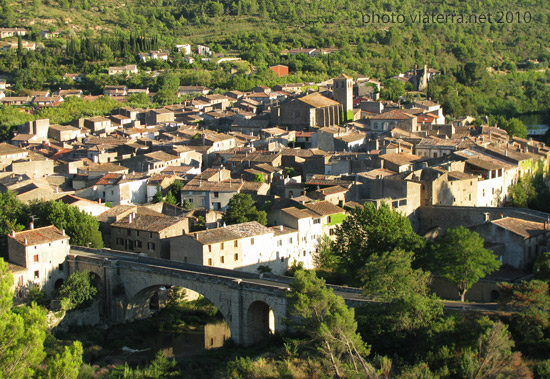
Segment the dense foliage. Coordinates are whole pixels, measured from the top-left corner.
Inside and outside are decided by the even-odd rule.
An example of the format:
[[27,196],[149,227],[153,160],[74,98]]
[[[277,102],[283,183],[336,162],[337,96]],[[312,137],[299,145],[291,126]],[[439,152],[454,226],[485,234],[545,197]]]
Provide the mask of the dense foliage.
[[93,299],[97,293],[97,289],[93,286],[89,271],[75,271],[70,275],[57,292],[57,296],[60,297],[63,308],[67,310],[77,307]]
[[238,193],[232,197],[228,204],[228,208],[224,215],[222,220],[228,225],[256,221],[263,225],[267,225],[267,215],[265,211],[259,211],[256,207],[254,202],[249,194],[242,194]]
[[7,236],[12,230],[17,231],[22,231],[27,227],[32,219],[35,219],[35,227],[54,225],[60,229],[65,229],[66,233],[71,237],[70,243],[74,245],[98,248],[103,247],[102,235],[99,231],[99,223],[94,217],[82,211],[77,208],[59,201],[42,202],[38,202],[27,204],[20,201],[13,192],[0,193],[0,256],[7,257]]
[[5,378],[11,378],[15,379],[33,377],[61,378],[76,379],[82,362],[82,345],[77,341],[70,345],[64,347],[57,342],[57,347],[62,349],[61,353],[56,354],[51,350],[49,355],[45,348],[54,348],[47,340],[48,329],[45,311],[34,303],[30,306],[18,307],[13,307],[13,279],[11,274],[8,270],[8,266],[0,257],[0,377]]
[[471,287],[474,284],[487,275],[497,270],[500,266],[498,259],[493,252],[484,248],[484,240],[476,232],[472,232],[462,226],[446,230],[444,237],[439,238],[431,247],[430,255],[428,258],[430,268],[444,278],[454,283],[457,287],[462,301],[464,301],[466,293]]

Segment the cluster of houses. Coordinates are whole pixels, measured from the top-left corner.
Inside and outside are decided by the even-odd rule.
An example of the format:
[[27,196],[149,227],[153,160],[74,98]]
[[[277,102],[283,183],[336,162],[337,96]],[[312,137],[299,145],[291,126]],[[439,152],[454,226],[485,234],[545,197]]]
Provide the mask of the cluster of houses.
[[[304,90],[309,84],[288,84],[215,94],[203,86],[180,87],[177,93],[193,97],[178,104],[156,109],[139,109],[122,106],[109,115],[83,118],[69,125],[50,124],[49,120],[36,120],[22,125],[11,141],[0,143],[0,192],[13,191],[21,201],[58,200],[77,207],[98,219],[107,248],[202,265],[256,272],[267,269],[281,275],[295,262],[313,269],[318,241],[324,234],[334,239],[334,230],[350,210],[366,203],[385,204],[409,217],[416,231],[430,238],[460,224],[478,232],[513,275],[524,275],[538,254],[550,250],[550,231],[548,214],[505,207],[510,186],[540,170],[548,172],[550,147],[531,139],[511,138],[498,127],[474,126],[472,117],[462,117],[448,123],[440,104],[421,98],[405,105],[377,100],[376,93],[364,88],[379,88],[380,83],[370,78],[342,75],[319,85],[317,91]],[[41,247],[55,242],[65,249],[68,241],[63,231],[50,227],[14,232],[10,237],[10,258],[22,283],[37,282],[63,270],[63,264],[39,266],[50,250]],[[232,196],[248,193],[259,205],[267,203],[268,227],[254,222],[227,226],[221,220]],[[150,203],[159,189],[166,195],[175,181],[183,182],[178,200],[186,209],[165,203]],[[124,99],[129,89],[105,87],[105,95]],[[429,70],[422,70],[419,77],[425,77]]]

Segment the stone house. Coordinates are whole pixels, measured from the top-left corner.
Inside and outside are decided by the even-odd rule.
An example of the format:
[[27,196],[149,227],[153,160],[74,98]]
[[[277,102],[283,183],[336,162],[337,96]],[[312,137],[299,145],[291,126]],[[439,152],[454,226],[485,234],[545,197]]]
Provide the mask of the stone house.
[[124,75],[137,74],[138,70],[137,65],[133,64],[134,65],[129,65],[118,67],[113,66],[108,68],[108,73],[109,75],[113,75],[124,74]]
[[531,266],[537,256],[547,251],[550,246],[550,229],[548,221],[542,222],[538,222],[515,217],[503,217],[503,218],[492,220],[479,225],[468,228],[478,233],[485,241],[486,247],[494,251],[500,258],[501,264],[528,271],[531,271]]
[[69,237],[65,234],[64,230],[59,230],[54,225],[35,229],[31,222],[30,229],[19,232],[12,232],[8,237],[8,260],[14,275],[14,281],[16,288],[16,295],[23,295],[30,286],[35,285],[44,290],[50,295],[54,288],[58,288],[66,277],[68,268],[65,263],[66,258],[70,251]]
[[144,254],[151,257],[170,259],[171,255],[170,239],[177,237],[189,232],[189,220],[186,218],[157,215],[142,214],[133,212],[110,225],[111,231],[111,245],[113,249],[134,252],[140,254]]
[[370,120],[371,131],[376,133],[380,133],[388,131],[394,128],[394,127],[398,127],[409,132],[415,132],[420,131],[420,126],[418,126],[416,117],[405,112],[400,110],[392,110],[371,117]]
[[111,120],[105,117],[100,116],[93,117],[84,119],[84,123],[83,126],[91,131],[91,132],[96,134],[101,133],[109,133],[113,131],[112,129]]

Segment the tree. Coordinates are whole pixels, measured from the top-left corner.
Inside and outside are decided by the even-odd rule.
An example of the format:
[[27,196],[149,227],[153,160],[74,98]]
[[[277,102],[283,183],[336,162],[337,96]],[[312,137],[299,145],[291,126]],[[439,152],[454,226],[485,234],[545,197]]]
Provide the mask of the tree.
[[265,211],[258,211],[250,195],[238,193],[232,197],[228,204],[228,208],[223,217],[223,221],[227,224],[238,224],[252,221],[256,221],[263,225],[267,225],[267,215]]
[[[48,328],[45,311],[34,303],[30,306],[13,307],[13,278],[7,264],[0,257],[0,378],[12,379],[35,377],[43,367],[42,363],[47,356],[44,350],[44,345]],[[50,377],[60,378],[64,377],[75,378],[82,361],[82,348],[78,349],[77,342],[71,354],[71,359],[67,361],[67,356],[61,357],[49,357],[47,361],[49,367],[64,367],[62,372],[52,369]],[[68,376],[63,376],[67,373],[72,373]],[[58,374],[53,375],[54,371]]]
[[0,252],[7,252],[7,236],[12,230],[17,231],[21,231],[25,229],[27,210],[27,206],[19,200],[13,192],[8,191],[4,193],[0,193]]
[[260,183],[264,183],[265,181],[264,176],[260,173],[255,173],[254,176],[254,182]]
[[73,206],[57,201],[52,201],[48,202],[41,202],[30,205],[30,210],[33,214],[38,216],[38,223],[42,226],[53,225],[60,229],[64,229],[71,239],[70,244],[80,246],[88,246],[94,248],[103,248],[103,242],[102,235],[99,229],[99,223],[96,218]]
[[550,324],[550,296],[548,283],[540,280],[534,280],[530,281],[523,281],[515,284],[509,283],[500,283],[499,288],[501,292],[499,299],[499,303],[506,306],[515,308],[516,312],[513,317],[513,325],[516,330],[518,335],[524,340],[539,340],[544,336],[544,331]]
[[169,204],[174,205],[178,204],[177,203],[177,201],[172,192],[169,191],[164,201]]
[[156,192],[152,200],[153,203],[158,203],[163,201],[164,199],[163,195],[162,194],[162,189],[159,183],[156,187]]
[[508,195],[510,206],[515,207],[526,208],[531,200],[536,197],[536,192],[532,182],[532,179],[528,178],[519,178],[516,184],[509,186],[508,191]]
[[66,280],[58,291],[58,296],[60,297],[65,309],[72,309],[92,299],[97,293],[97,289],[92,285],[90,274],[88,271],[75,271]]
[[546,252],[537,257],[534,263],[533,268],[533,272],[535,279],[546,281],[550,281],[550,252]]
[[384,202],[379,209],[372,203],[367,203],[362,207],[357,207],[351,210],[350,214],[336,229],[336,240],[334,244],[334,251],[341,263],[340,269],[344,270],[351,284],[360,284],[359,277],[359,271],[365,264],[370,256],[384,252],[392,251],[397,248],[415,252],[422,248],[425,243],[424,239],[414,232],[409,220],[404,216],[393,210]]
[[337,255],[334,252],[333,242],[328,235],[324,235],[318,239],[316,250],[316,253],[314,257],[314,262],[317,269],[327,270],[331,271],[336,270],[340,262]]
[[430,272],[424,272],[420,269],[412,269],[412,262],[414,258],[414,253],[399,249],[395,249],[394,251],[371,255],[367,260],[365,265],[360,271],[362,286],[365,294],[376,299],[389,300],[405,297],[412,293],[427,295],[428,291],[428,284],[430,280]]
[[47,360],[47,370],[46,377],[49,379],[78,379],[80,368],[82,364],[83,348],[81,341],[74,341],[71,347],[65,345],[62,354],[57,354],[52,358]]
[[464,354],[461,367],[462,377],[471,378],[487,379],[504,377],[509,378],[532,378],[532,374],[521,358],[521,352],[512,353],[514,343],[505,325],[501,322],[497,321],[484,333],[479,337],[477,350],[468,349]]
[[183,187],[184,183],[180,180],[176,180],[169,186],[169,191],[176,200],[175,206],[176,205],[180,203],[181,195],[181,191]]
[[343,298],[334,294],[332,290],[326,287],[323,279],[318,278],[315,273],[302,270],[296,270],[294,281],[290,285],[291,291],[288,295],[291,302],[290,312],[291,318],[290,324],[298,331],[305,333],[316,347],[330,362],[336,377],[343,377],[346,363],[352,372],[368,374],[372,373],[372,366],[365,361],[364,356],[369,354],[370,349],[361,339],[360,335],[356,332],[357,326],[354,316],[354,310],[347,307]]
[[476,232],[472,232],[462,226],[452,229],[448,229],[443,237],[433,246],[432,253],[432,265],[434,271],[438,272],[441,276],[457,285],[461,301],[464,301],[466,292],[480,279],[491,273],[499,268],[500,264],[498,260],[492,252],[484,248],[484,241]]

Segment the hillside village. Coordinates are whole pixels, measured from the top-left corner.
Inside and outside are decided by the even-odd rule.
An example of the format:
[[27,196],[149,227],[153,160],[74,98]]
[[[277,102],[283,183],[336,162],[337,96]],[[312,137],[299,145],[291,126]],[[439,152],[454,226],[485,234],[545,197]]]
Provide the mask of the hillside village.
[[[342,75],[322,83],[301,83],[254,87],[249,92],[229,91],[224,93],[200,86],[180,86],[177,94],[182,103],[151,109],[138,109],[122,105],[109,115],[81,118],[68,125],[53,124],[47,119],[34,120],[20,126],[12,139],[0,144],[0,192],[13,191],[22,202],[58,200],[76,207],[97,218],[107,248],[190,263],[255,272],[266,269],[280,275],[299,262],[307,268],[314,268],[317,245],[323,234],[333,238],[334,230],[350,209],[371,201],[379,207],[383,202],[409,218],[416,232],[431,239],[451,227],[463,225],[479,233],[504,265],[498,280],[510,280],[525,276],[535,258],[550,247],[549,215],[524,209],[506,208],[509,187],[525,176],[532,176],[539,170],[548,173],[550,148],[539,141],[508,136],[504,130],[485,125],[466,115],[449,122],[441,105],[416,93],[410,101],[379,101],[380,82],[373,78]],[[18,284],[31,282],[46,285],[47,279],[63,270],[63,262],[68,251],[65,232],[54,227],[30,228],[9,236],[9,258]],[[233,195],[246,193],[268,214],[268,227],[255,221],[226,226],[221,219]],[[0,103],[13,106],[55,107],[71,96],[95,99],[76,89],[38,92],[22,97],[0,95]],[[410,84],[414,91],[425,91],[428,80],[441,72],[425,67],[395,77]],[[124,102],[131,93],[143,93],[154,99],[148,89],[123,86],[104,86],[103,95]],[[176,205],[152,202],[159,189],[165,196],[175,181],[183,182]],[[58,241],[61,251],[53,261],[29,257],[33,253],[44,254]],[[131,75],[137,72],[137,66],[109,67],[109,75]],[[153,51],[141,54],[139,59],[168,59],[168,53]],[[272,70],[282,77],[289,72],[279,65]],[[199,55],[211,55],[208,47],[199,45]],[[66,74],[76,83],[80,74]],[[178,48],[190,52],[190,44]]]

